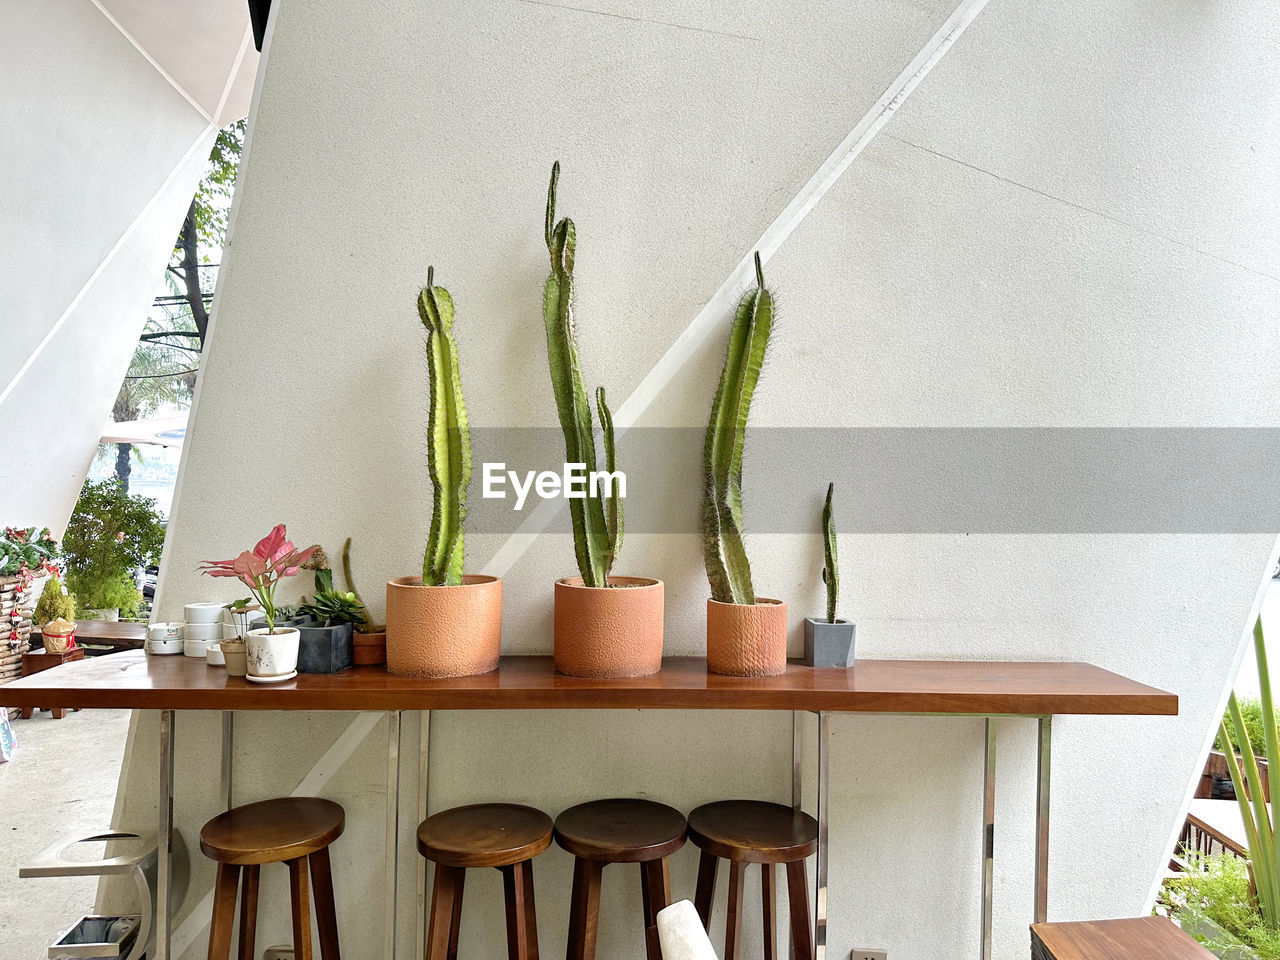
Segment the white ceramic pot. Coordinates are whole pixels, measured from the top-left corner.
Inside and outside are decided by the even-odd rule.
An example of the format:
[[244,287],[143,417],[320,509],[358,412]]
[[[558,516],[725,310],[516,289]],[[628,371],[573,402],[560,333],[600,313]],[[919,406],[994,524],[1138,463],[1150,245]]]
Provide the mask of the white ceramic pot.
[[188,640],[209,641],[223,639],[223,624],[219,622],[206,622],[202,623],[185,623],[183,637]]
[[217,601],[191,603],[184,606],[186,624],[209,623],[216,623],[222,620],[222,614],[225,604]]
[[186,657],[195,658],[205,658],[211,647],[216,645],[217,641],[194,639],[189,636],[183,642],[183,652]]
[[206,661],[209,666],[221,667],[225,667],[225,658],[221,648],[221,641],[210,642],[206,651]]
[[246,638],[248,666],[248,675],[263,678],[275,678],[291,675],[296,671],[300,639],[300,634],[297,629],[280,627],[272,634],[265,628],[250,630]]

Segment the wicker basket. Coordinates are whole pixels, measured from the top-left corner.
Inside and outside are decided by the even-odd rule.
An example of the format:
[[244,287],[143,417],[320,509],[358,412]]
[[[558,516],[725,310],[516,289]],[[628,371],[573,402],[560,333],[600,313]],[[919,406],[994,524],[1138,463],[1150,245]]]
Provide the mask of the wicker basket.
[[[34,608],[40,594],[48,578],[46,573],[34,577],[21,575],[0,577],[0,685],[20,677],[22,657],[30,648],[30,638]],[[17,715],[16,708],[8,711],[11,718]]]

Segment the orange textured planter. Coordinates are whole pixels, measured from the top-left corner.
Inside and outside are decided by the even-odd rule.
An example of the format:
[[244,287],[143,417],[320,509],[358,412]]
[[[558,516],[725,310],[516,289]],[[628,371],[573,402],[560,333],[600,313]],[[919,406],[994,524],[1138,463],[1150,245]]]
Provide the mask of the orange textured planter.
[[580,576],[557,580],[554,589],[554,648],[556,670],[569,675],[594,678],[647,676],[661,669],[664,623],[664,586],[662,581],[635,577],[610,577],[611,588],[585,587]]
[[744,677],[771,676],[783,673],[786,668],[787,634],[787,608],[784,601],[758,597],[754,605],[725,603],[709,598],[707,609],[707,670],[716,673]]
[[403,577],[387,583],[386,657],[389,673],[406,676],[440,678],[466,676],[485,673],[497,669],[501,646],[502,580],[494,577],[467,575],[460,586],[424,586],[420,577]]

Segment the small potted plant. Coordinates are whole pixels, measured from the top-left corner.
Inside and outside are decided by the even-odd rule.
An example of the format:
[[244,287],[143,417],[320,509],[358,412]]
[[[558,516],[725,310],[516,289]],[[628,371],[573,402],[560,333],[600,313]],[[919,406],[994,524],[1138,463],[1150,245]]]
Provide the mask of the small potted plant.
[[827,600],[827,619],[804,618],[805,662],[811,667],[848,667],[852,665],[854,653],[855,624],[836,618],[839,587],[839,576],[836,533],[834,523],[833,500],[834,483],[829,483],[822,517],[824,540],[824,567],[822,577],[826,586]]
[[751,401],[763,364],[775,314],[774,296],[765,286],[759,253],[755,257],[757,287],[743,295],[735,313],[720,383],[714,399],[704,447],[705,484],[702,516],[705,562],[712,595],[707,608],[707,662],[709,671],[736,676],[772,676],[786,670],[787,608],[783,601],[756,596],[742,534],[743,522],[741,487],[745,432]]
[[300,645],[298,666],[299,672],[321,674],[336,673],[353,665],[353,632],[355,625],[365,623],[363,606],[353,593],[330,588],[316,591],[315,597],[299,606],[299,614],[308,617],[308,623],[300,626]]
[[560,578],[554,584],[554,649],[556,670],[566,674],[588,677],[632,677],[653,674],[661,668],[664,627],[664,584],[658,579],[611,575],[623,536],[623,503],[613,476],[616,472],[613,422],[603,387],[597,387],[596,402],[602,437],[606,477],[601,483],[594,480],[598,465],[591,407],[579,360],[573,312],[576,227],[570,218],[554,219],[559,171],[558,161],[552,167],[545,217],[545,241],[551,258],[551,272],[545,285],[543,305],[551,379],[564,439],[567,464],[582,464],[588,481],[584,497],[569,499],[579,577]]
[[74,594],[66,593],[60,578],[51,575],[46,581],[36,605],[32,619],[35,626],[41,628],[55,620],[75,621],[76,599]]
[[386,664],[386,624],[373,624],[373,617],[356,587],[351,570],[350,550],[352,541],[349,536],[344,543],[342,554],[342,568],[347,591],[354,595],[360,607],[363,619],[355,625],[355,633],[353,639],[353,663],[357,666]]
[[280,580],[295,576],[314,551],[312,547],[299,551],[287,538],[285,524],[279,524],[251,550],[247,550],[231,560],[203,562],[201,572],[216,577],[236,577],[247,586],[264,613],[266,627],[250,630],[246,639],[248,669],[247,678],[256,682],[280,682],[296,676],[300,636],[297,627],[277,626],[277,617],[284,611],[275,604],[275,596]]
[[428,468],[433,488],[433,510],[421,576],[397,578],[386,585],[386,650],[388,670],[393,674],[422,677],[455,677],[489,672],[497,667],[500,654],[502,581],[497,577],[463,574],[466,498],[471,472],[471,440],[462,391],[457,349],[453,334],[454,304],[448,290],[433,284],[433,268],[428,270],[427,285],[419,294],[418,311],[426,331],[429,378]]
[[228,675],[235,677],[245,677],[247,672],[247,654],[246,639],[249,632],[254,626],[261,609],[251,596],[225,604],[226,622],[234,636],[228,637],[224,634],[224,639],[218,644]]

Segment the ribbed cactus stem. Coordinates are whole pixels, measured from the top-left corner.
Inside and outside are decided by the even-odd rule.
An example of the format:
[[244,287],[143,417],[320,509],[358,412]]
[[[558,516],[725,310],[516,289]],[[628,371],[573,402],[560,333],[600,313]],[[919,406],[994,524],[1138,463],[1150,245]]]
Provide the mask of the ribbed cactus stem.
[[[560,163],[553,164],[546,206],[545,237],[552,267],[544,289],[543,309],[550,371],[559,418],[565,442],[566,463],[582,463],[588,476],[596,472],[597,461],[590,399],[582,376],[573,314],[576,231],[572,220],[566,217],[556,221],[555,210]],[[588,487],[588,497],[569,499],[577,563],[585,586],[608,587],[608,576],[622,540],[621,501],[613,495],[607,505],[601,495],[592,496]],[[605,456],[609,471],[614,471],[613,426],[602,388],[597,394],[598,413],[604,437]]]
[[834,483],[829,483],[823,514],[824,549],[825,559],[823,574],[823,580],[826,585],[827,597],[827,621],[835,624],[839,587],[839,574],[836,536],[833,509],[833,497]]
[[433,285],[434,271],[429,267],[427,285],[419,294],[418,307],[421,320],[426,330],[430,401],[429,408],[428,466],[433,488],[433,513],[423,567],[423,584],[438,586],[461,584],[464,558],[464,528],[467,488],[471,474],[471,448],[469,427],[462,390],[456,342],[453,335],[454,305],[447,289]]
[[741,488],[744,440],[751,402],[762,368],[775,315],[775,299],[765,285],[759,252],[755,256],[757,288],[744,294],[736,310],[728,344],[726,359],[712,408],[704,449],[705,476],[703,510],[704,557],[713,600],[752,605],[756,598],[742,535],[743,521]]

